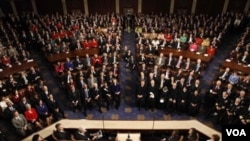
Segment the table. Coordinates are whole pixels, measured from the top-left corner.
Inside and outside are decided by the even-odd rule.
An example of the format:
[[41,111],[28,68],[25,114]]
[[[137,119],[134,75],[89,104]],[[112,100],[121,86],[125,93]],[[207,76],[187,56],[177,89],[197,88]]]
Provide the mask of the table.
[[234,61],[226,61],[222,63],[222,67],[224,68],[228,68],[227,67],[231,69],[231,70],[243,72],[241,73],[246,74],[250,74],[250,67],[246,65],[241,65]]
[[189,59],[194,60],[201,59],[201,61],[205,63],[209,63],[212,60],[213,56],[209,56],[209,55],[206,56],[202,54],[197,54],[196,52],[192,52],[187,50],[180,50],[180,51],[176,49],[168,48],[164,48],[166,49],[160,49],[159,52],[165,54],[163,55],[168,56],[171,51],[175,57],[183,56],[183,58],[191,58]]
[[[81,119],[77,120],[67,119],[63,119],[31,135],[24,139],[22,140],[25,141],[30,141],[33,135],[37,133],[41,135],[41,136],[45,138],[52,134],[53,130],[55,130],[55,124],[60,123],[61,123],[64,128],[77,128],[81,127],[87,129],[102,129],[123,130],[131,130],[129,131],[137,130],[135,131],[142,130],[152,130],[152,127],[153,121],[147,120],[141,120],[143,121],[135,120],[104,120],[106,121],[100,120],[93,120]],[[221,138],[221,133],[217,131],[210,127],[209,127],[202,123],[197,120],[158,120],[154,121],[154,130],[171,130],[178,129],[182,130],[183,129],[187,130],[191,128],[195,128],[196,129],[201,133],[209,137],[213,134],[218,134]]]
[[27,70],[32,67],[36,67],[37,65],[38,64],[34,61],[31,61],[27,62],[21,62],[21,65],[16,65],[18,64],[11,66],[13,67],[4,68],[2,72],[0,72],[0,79],[2,79],[8,77],[9,75],[18,73],[18,72]]

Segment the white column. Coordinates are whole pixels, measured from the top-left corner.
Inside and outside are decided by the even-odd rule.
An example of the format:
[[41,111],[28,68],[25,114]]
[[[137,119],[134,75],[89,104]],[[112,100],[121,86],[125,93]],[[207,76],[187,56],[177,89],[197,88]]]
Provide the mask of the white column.
[[141,13],[142,11],[142,0],[138,0],[138,13]]
[[62,4],[63,12],[64,15],[67,15],[67,9],[66,0],[61,0]]
[[197,0],[193,0],[191,12],[191,14],[195,14],[197,2]]
[[10,0],[10,4],[14,15],[18,15],[16,7],[14,0]]
[[36,4],[36,0],[30,0],[32,5],[33,12],[36,14],[38,14],[37,5]]
[[175,0],[171,0],[170,5],[170,14],[174,13],[174,6]]
[[225,0],[222,13],[226,13],[227,12],[228,4],[229,4],[229,0]]
[[247,2],[244,9],[244,12],[247,13],[249,12],[250,0],[247,0]]
[[83,0],[84,5],[84,9],[85,15],[89,15],[88,2],[88,0]]
[[120,12],[120,0],[116,0],[115,3],[116,14],[119,14]]

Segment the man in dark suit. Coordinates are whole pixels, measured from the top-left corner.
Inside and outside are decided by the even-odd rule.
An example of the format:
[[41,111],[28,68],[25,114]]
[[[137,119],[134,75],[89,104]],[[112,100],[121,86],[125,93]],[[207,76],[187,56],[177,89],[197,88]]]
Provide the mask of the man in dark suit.
[[141,80],[139,86],[137,88],[136,99],[136,103],[139,111],[143,106],[145,106],[146,97],[147,93],[147,86],[145,80]]
[[81,70],[83,67],[83,61],[80,57],[79,59],[79,56],[76,56],[75,60],[73,60],[73,65],[74,63],[73,67],[74,65],[74,69],[79,70]]
[[68,93],[69,99],[73,107],[73,110],[75,113],[78,108],[81,112],[81,106],[80,93],[78,89],[74,87],[76,86],[72,85],[71,85],[69,90]]
[[54,140],[72,140],[72,136],[69,132],[65,131],[61,124],[62,123],[57,123],[55,126],[56,130],[54,130],[52,136]]
[[77,140],[87,140],[85,141],[90,140],[89,135],[88,135],[86,130],[82,128],[78,128],[78,129],[74,134],[74,139]]
[[48,107],[50,111],[53,115],[53,116],[55,119],[57,121],[63,118],[65,118],[65,114],[61,106],[57,100],[55,99],[54,98],[52,94],[49,94],[49,98],[47,102]]
[[217,80],[210,88],[209,92],[206,94],[205,99],[205,108],[209,108],[213,106],[215,103],[219,95],[221,95],[222,91],[223,91],[222,84],[221,80]]
[[83,112],[84,115],[87,116],[87,112],[86,114],[87,109],[92,108],[92,98],[90,90],[87,84],[84,84],[83,86],[83,90],[80,92],[82,92],[81,95],[82,106]]
[[121,101],[121,87],[117,80],[117,78],[116,80],[114,77],[113,82],[111,85],[111,92],[112,96],[114,99],[114,104],[116,109],[119,109]]
[[225,70],[221,72],[220,71],[219,78],[220,80],[224,81],[228,80],[228,79],[230,75],[231,74],[230,69],[228,66],[226,69],[225,67]]
[[92,98],[95,103],[96,106],[97,104],[98,110],[101,114],[102,113],[101,108],[101,92],[98,86],[97,82],[93,83],[93,86],[90,91],[91,93]]

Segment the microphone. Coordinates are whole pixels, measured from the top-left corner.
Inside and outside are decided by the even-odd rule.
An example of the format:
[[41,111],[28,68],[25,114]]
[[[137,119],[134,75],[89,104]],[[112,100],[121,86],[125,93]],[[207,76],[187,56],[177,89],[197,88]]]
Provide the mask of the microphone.
[[155,116],[153,114],[153,118],[152,131],[152,140],[154,140],[154,128]]
[[153,119],[152,130],[154,130],[154,126],[155,118],[153,114]]
[[104,131],[104,115],[102,115],[103,128]]

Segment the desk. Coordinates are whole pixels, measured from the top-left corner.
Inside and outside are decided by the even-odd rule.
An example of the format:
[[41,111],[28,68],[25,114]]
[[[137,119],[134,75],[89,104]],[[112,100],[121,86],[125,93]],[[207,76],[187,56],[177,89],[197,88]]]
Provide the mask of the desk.
[[98,54],[99,53],[99,49],[97,48],[92,48],[88,49],[83,49],[71,51],[69,53],[65,53],[53,54],[46,57],[49,62],[51,63],[55,63],[59,61],[65,61],[67,57],[68,58],[76,58],[74,57],[79,56],[81,59],[81,57],[85,57],[86,54],[89,54],[91,56],[95,54]]
[[201,59],[201,61],[205,63],[209,63],[211,60],[213,56],[205,56],[201,54],[196,54],[196,52],[191,52],[187,50],[183,50],[179,51],[177,49],[168,48],[164,49],[160,49],[159,52],[165,54],[163,55],[168,56],[171,51],[175,57],[183,56],[183,58],[191,58],[189,59],[194,60]]
[[[91,120],[83,119],[75,120],[67,119],[63,119],[31,135],[24,139],[22,140],[25,141],[30,141],[33,135],[37,133],[41,135],[41,136],[45,138],[51,135],[55,129],[55,124],[60,123],[61,123],[64,128],[77,128],[81,127],[87,129],[99,129],[103,127],[104,124],[104,129],[109,129],[120,130],[118,129],[125,130],[152,130],[152,121],[148,121],[128,120],[104,120],[106,121],[100,120]],[[183,129],[187,130],[191,128],[195,128],[200,132],[205,135],[209,137],[213,134],[218,134],[221,138],[221,133],[211,128],[196,120],[158,120],[154,122],[154,130],[166,130]]]
[[116,141],[127,141],[128,137],[128,134],[131,140],[132,141],[140,141],[140,133],[118,133],[117,136]]
[[29,68],[37,66],[36,62],[32,61],[30,62],[22,62],[22,64],[20,65],[13,65],[12,67],[4,68],[2,72],[0,72],[0,79],[2,79],[9,76],[10,74],[14,74],[19,72],[22,71],[28,70]]
[[239,65],[237,62],[233,61],[227,62],[229,61],[225,61],[222,65],[223,68],[226,68],[227,67],[233,70],[242,72],[244,74],[250,74],[250,67],[249,66]]

